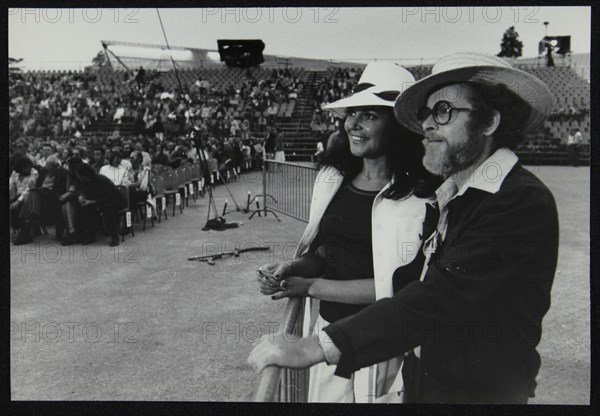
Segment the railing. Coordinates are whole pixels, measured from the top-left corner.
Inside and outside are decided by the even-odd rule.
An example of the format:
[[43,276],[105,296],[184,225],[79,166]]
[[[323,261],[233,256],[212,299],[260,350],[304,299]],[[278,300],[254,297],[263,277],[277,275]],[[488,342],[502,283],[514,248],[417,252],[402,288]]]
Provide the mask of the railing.
[[[312,190],[317,173],[317,169],[311,165],[283,162],[265,159],[263,170],[263,197],[265,213],[269,209],[302,221],[308,222]],[[308,370],[301,370],[269,366],[263,370],[254,397],[254,401],[261,402],[306,402],[308,394]],[[281,324],[285,333],[301,337],[303,333],[304,305],[304,298],[290,298],[287,304]]]
[[263,183],[263,198],[266,209],[270,209],[277,212],[308,223],[310,208],[310,204],[312,197],[312,190],[317,173],[317,169],[311,164],[304,164],[285,162],[280,162],[272,160],[265,160]]
[[[308,393],[308,370],[301,370],[268,366],[262,371],[258,386],[253,399],[256,402],[306,402]],[[291,298],[286,307],[282,324],[284,332],[298,336],[302,336],[302,327],[304,312],[304,298]]]

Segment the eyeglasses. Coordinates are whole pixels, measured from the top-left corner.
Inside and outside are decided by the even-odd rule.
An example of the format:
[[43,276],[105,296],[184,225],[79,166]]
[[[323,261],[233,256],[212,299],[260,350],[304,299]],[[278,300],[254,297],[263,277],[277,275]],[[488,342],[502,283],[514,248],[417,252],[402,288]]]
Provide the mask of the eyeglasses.
[[[386,101],[395,101],[400,93],[400,91],[394,90],[384,91],[378,93],[374,92],[373,94]],[[374,84],[368,83],[361,83],[356,85],[352,89],[352,93],[355,94],[374,86]]]
[[431,114],[433,116],[433,120],[439,125],[445,125],[451,122],[452,118],[453,111],[474,111],[478,109],[474,108],[460,108],[452,107],[449,102],[445,101],[439,101],[434,104],[432,109],[426,106],[420,108],[417,113],[417,122],[422,125]]

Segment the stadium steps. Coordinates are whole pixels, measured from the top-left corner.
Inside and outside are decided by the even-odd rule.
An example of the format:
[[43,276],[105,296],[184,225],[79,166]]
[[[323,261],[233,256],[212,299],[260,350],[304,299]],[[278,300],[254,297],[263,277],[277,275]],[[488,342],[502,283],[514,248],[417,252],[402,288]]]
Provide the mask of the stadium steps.
[[293,161],[310,161],[312,156],[316,150],[317,139],[311,136],[310,124],[315,107],[315,93],[318,86],[325,77],[326,71],[311,71],[307,78],[303,89],[298,98],[291,122],[277,124],[284,136],[284,144],[286,156],[286,160]]

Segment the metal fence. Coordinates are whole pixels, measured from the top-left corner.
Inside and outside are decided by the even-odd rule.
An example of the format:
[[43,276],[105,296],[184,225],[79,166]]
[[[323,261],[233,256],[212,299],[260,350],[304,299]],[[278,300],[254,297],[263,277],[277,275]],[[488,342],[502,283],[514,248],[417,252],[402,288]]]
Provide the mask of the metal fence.
[[284,162],[280,162],[272,160],[265,160],[263,183],[263,198],[266,208],[302,221],[308,222],[313,185],[317,174],[317,170],[312,163],[307,164]]
[[[318,170],[311,164],[280,162],[266,159],[264,163],[263,172],[263,195],[265,215],[268,209],[308,223],[314,181]],[[263,370],[254,397],[254,401],[261,402],[306,402],[308,394],[308,370],[300,370],[270,366]],[[304,312],[304,298],[290,298],[287,305],[281,324],[283,329],[286,333],[301,337]]]
[[[308,370],[301,370],[286,368],[282,368],[275,366],[268,366],[262,372],[253,400],[256,402],[284,402],[288,403],[307,402],[308,392]],[[302,335],[302,325],[304,313],[304,298],[290,298],[287,305],[282,322],[283,329],[286,333],[301,337]]]

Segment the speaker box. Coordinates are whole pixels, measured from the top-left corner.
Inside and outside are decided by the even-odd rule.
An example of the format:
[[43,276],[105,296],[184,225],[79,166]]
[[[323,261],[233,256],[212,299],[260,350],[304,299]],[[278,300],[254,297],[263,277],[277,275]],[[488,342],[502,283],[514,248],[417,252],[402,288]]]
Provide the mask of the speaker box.
[[220,60],[228,66],[242,68],[255,67],[264,62],[262,51],[263,52],[265,45],[262,40],[218,40],[218,51],[220,55]]

